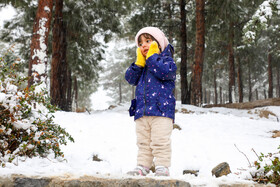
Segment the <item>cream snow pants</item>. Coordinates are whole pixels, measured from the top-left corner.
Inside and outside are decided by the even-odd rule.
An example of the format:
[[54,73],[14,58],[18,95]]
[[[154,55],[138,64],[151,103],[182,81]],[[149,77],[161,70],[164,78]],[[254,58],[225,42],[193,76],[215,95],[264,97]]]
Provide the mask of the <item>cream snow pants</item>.
[[134,121],[136,122],[136,126],[137,144],[138,148],[137,165],[141,165],[150,168],[154,159],[155,166],[161,166],[170,167],[171,163],[171,141],[170,137],[173,129],[173,121],[171,118],[155,116],[144,116]]

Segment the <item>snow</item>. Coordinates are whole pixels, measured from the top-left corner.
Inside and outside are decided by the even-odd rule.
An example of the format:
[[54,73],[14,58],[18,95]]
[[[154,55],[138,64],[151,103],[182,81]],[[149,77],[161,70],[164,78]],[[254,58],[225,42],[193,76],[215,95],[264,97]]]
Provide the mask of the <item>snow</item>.
[[12,19],[13,17],[16,13],[15,9],[10,5],[8,5],[4,7],[1,9],[0,7],[0,29],[2,29],[4,24],[4,21]]
[[36,66],[33,65],[33,71],[37,71],[39,74],[43,74],[45,71],[45,66],[44,62],[47,62],[47,55],[46,53],[47,47],[45,43],[45,37],[47,30],[46,26],[45,26],[47,21],[49,21],[45,18],[41,18],[39,21],[39,29],[37,33],[40,36],[39,41],[40,45],[40,49],[38,50],[39,49],[34,50],[34,56],[33,54],[32,59],[36,59],[34,58],[38,57],[38,63],[40,63]]
[[6,98],[6,94],[2,93],[0,93],[0,102],[3,102]]
[[261,23],[267,24],[267,18],[271,18],[272,14],[272,10],[270,4],[270,2],[268,1],[264,1],[259,7],[259,8],[254,15],[253,18],[255,17],[259,19]]
[[91,100],[92,109],[95,110],[104,110],[109,108],[111,102],[113,102],[113,99],[106,95],[106,91],[104,90],[102,86],[100,86],[97,91],[98,92],[93,93],[90,98]]
[[[33,71],[32,75],[35,83],[39,82],[39,81],[36,75],[38,74],[42,76],[40,76],[40,81],[42,81],[42,84],[38,86],[35,90],[36,93],[38,93],[43,90],[46,89],[47,89],[46,81],[46,77],[42,75],[46,72],[47,67],[46,64],[48,60],[47,49],[47,45],[45,44],[46,36],[47,31],[48,33],[48,28],[46,28],[46,24],[48,20],[47,18],[41,18],[39,21],[39,29],[37,33],[39,36],[39,49],[34,49],[34,54],[32,57],[32,59],[38,58],[37,60],[37,64],[33,64],[32,67],[32,71]],[[46,10],[46,7],[43,8]]]
[[255,40],[256,36],[255,38],[256,34],[257,33],[250,31],[249,31],[244,34],[245,36],[245,38],[252,38],[250,39]]
[[[279,138],[271,138],[273,130],[280,130],[280,124],[275,116],[270,115],[268,119],[259,117],[260,110],[268,110],[280,117],[280,107],[268,107],[249,110],[243,110],[220,108],[205,109],[189,105],[182,105],[177,101],[177,110],[175,123],[180,126],[182,130],[174,129],[172,135],[172,165],[170,169],[171,176],[166,179],[177,179],[186,181],[193,185],[219,186],[219,184],[248,183],[253,183],[247,179],[251,178],[250,173],[253,169],[249,167],[257,158],[254,151],[258,154],[263,153],[276,152],[279,145]],[[136,166],[136,161],[137,149],[136,142],[135,125],[132,117],[128,117],[128,110],[129,104],[125,104],[110,110],[96,110],[90,113],[55,112],[55,122],[65,128],[74,138],[75,142],[62,147],[62,149],[65,155],[64,159],[54,159],[52,154],[46,158],[18,158],[17,166],[11,163],[7,163],[6,168],[0,168],[0,176],[8,176],[12,174],[23,174],[29,176],[45,176],[50,177],[57,176],[71,178],[77,178],[85,175],[106,178],[122,178],[132,177],[125,174]],[[221,162],[228,162],[232,173],[227,176],[217,178],[211,175],[211,170]],[[182,172],[187,169],[190,170],[200,170],[197,177],[191,174],[183,175]],[[98,162],[92,160],[94,154],[104,161]],[[96,103],[101,108],[105,108],[107,103]],[[151,178],[156,178],[152,172],[146,177]]]
[[46,12],[50,12],[50,8],[47,6],[45,6],[44,9]]

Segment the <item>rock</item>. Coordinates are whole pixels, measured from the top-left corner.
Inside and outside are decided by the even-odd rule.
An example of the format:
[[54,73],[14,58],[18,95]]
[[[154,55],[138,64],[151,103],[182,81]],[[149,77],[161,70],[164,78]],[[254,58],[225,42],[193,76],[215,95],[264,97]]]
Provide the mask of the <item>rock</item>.
[[58,177],[48,178],[32,177],[28,177],[21,175],[13,175],[15,176],[4,178],[0,177],[0,187],[147,187],[145,186],[152,187],[190,187],[191,185],[187,182],[174,179],[163,179],[159,177],[158,179],[146,178],[120,178],[122,179],[99,178],[91,176],[86,176],[79,178],[62,178]]
[[4,178],[0,177],[0,187],[14,187],[13,180],[10,178]]
[[272,184],[247,184],[237,183],[235,184],[220,184],[219,187],[277,187],[276,185]]
[[[21,175],[14,175],[11,177],[0,177],[0,187],[30,187],[34,186],[39,187],[43,186],[46,187],[147,187],[145,186],[152,187],[188,187],[192,186],[187,182],[174,179],[164,179],[160,177],[156,179],[143,177],[141,178],[122,178],[118,179],[108,178],[99,178],[92,176],[86,176],[79,178],[58,177],[46,178],[32,177],[28,177]],[[241,183],[235,183],[233,184],[220,184],[219,187],[276,187],[276,185],[270,184]],[[192,185],[194,187],[202,187],[207,185]]]
[[184,181],[174,180],[158,180],[146,178],[140,179],[133,178],[121,179],[107,179],[91,177],[84,177],[86,178],[74,179],[76,180],[57,181],[57,180],[53,182],[50,186],[54,186],[75,187],[147,187],[145,186],[154,187],[190,187],[190,184]]
[[175,124],[173,125],[173,129],[176,129],[181,130],[181,127],[179,125]]
[[222,162],[224,163],[221,163],[214,168],[212,170],[212,175],[215,175],[216,177],[220,177],[224,175],[229,175],[227,174],[231,173],[229,165],[227,162]]
[[108,108],[108,110],[111,110],[117,107],[116,105],[110,105]]
[[184,169],[183,174],[194,174],[192,175],[198,176],[198,174],[199,170],[185,170]]
[[98,157],[99,156],[95,154],[94,156],[93,154],[93,161],[95,161],[99,162],[104,161]]
[[47,187],[49,184],[51,180],[52,179],[44,178],[31,178],[21,177],[17,177],[16,179],[15,177],[14,183],[14,187]]

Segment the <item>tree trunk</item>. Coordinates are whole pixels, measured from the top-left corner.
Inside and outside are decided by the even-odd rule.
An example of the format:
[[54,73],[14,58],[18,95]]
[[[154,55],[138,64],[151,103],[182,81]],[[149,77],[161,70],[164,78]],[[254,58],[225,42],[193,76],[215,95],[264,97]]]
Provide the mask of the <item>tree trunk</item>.
[[186,15],[185,4],[186,6],[185,0],[180,0],[180,6],[181,24],[181,28],[180,32],[181,40],[181,64],[180,69],[181,87],[181,100],[182,104],[190,104],[190,102],[188,99],[189,92],[188,91],[187,71],[187,41],[186,22]]
[[[69,111],[67,99],[68,85],[68,66],[66,52],[67,54],[67,34],[66,25],[62,23],[62,43],[61,49],[62,53],[60,66],[61,66],[61,72],[62,76],[61,81],[62,95],[61,102],[61,109],[64,111]],[[62,1],[64,0],[60,0]]]
[[122,103],[122,85],[120,80],[119,83],[119,104]]
[[55,9],[55,17],[53,31],[52,55],[51,72],[51,102],[52,104],[57,106],[64,111],[69,111],[68,105],[67,94],[67,83],[69,78],[67,78],[68,71],[67,58],[66,60],[67,44],[66,37],[67,33],[66,31],[66,27],[63,22],[63,0],[55,0],[56,4]]
[[217,86],[216,74],[217,70],[215,68],[214,73],[214,104],[217,104],[218,103],[218,99]]
[[[168,13],[168,39],[169,43],[173,43],[174,34],[173,29],[173,27],[172,22],[173,24],[172,17],[173,13],[172,6],[171,2],[167,1],[169,2],[166,2],[166,10]],[[178,88],[175,83],[174,94],[174,96],[177,101]],[[185,24],[186,26],[186,23]]]
[[68,69],[67,78],[67,111],[72,111],[72,103],[73,99],[72,94],[72,82],[71,71],[72,70]]
[[78,106],[78,87],[77,78],[75,75],[74,80],[74,88],[75,102],[74,100],[76,109],[77,112]]
[[63,4],[61,0],[55,0],[55,11],[54,22],[53,31],[52,52],[51,73],[50,86],[50,90],[51,102],[52,104],[61,108],[62,100],[62,91],[61,87],[62,79],[62,72],[60,62],[61,64],[62,56],[62,27],[62,12]]
[[272,98],[273,96],[273,78],[272,73],[273,75],[272,70],[272,55],[270,52],[268,55],[268,80],[269,84],[268,93],[268,98]]
[[205,87],[203,93],[203,99],[204,97],[203,101],[206,105],[208,103],[207,98],[207,91]]
[[248,62],[248,82],[249,92],[249,96],[248,101],[251,102],[252,100],[252,88],[251,75],[251,71],[250,62]]
[[276,70],[276,75],[277,81],[276,79],[277,89],[277,97],[279,97],[280,99],[280,67],[279,63],[277,63]]
[[[172,23],[172,17],[173,13],[171,9],[171,3],[169,2],[167,2],[166,7],[168,14],[169,23]],[[173,28],[172,24],[169,24],[168,27],[168,39],[170,43],[173,43],[173,41],[172,41],[174,37],[173,38],[174,33],[172,32],[172,28]]]
[[38,7],[34,24],[33,29],[33,33],[31,41],[31,45],[30,47],[31,51],[29,63],[29,69],[28,74],[29,78],[28,83],[28,87],[29,87],[35,83],[39,83],[42,81],[44,85],[45,83],[45,88],[47,88],[46,84],[46,80],[47,72],[46,74],[47,58],[48,38],[49,34],[52,14],[53,4],[53,0],[38,0]]
[[220,104],[224,103],[223,102],[222,88],[220,85],[219,89],[220,93]]
[[242,103],[243,101],[243,88],[242,75],[241,66],[239,57],[237,57],[236,60],[237,60],[237,64],[238,68],[237,75],[238,88],[239,98],[239,103]]
[[233,98],[232,94],[235,90],[235,70],[234,59],[234,55],[233,42],[234,38],[233,23],[230,23],[229,38],[228,50],[229,54],[228,58],[229,64],[229,103],[231,103],[233,102]]
[[209,105],[211,102],[211,92],[212,91],[208,90],[207,94],[207,98]]
[[258,89],[255,90],[256,100],[259,100],[258,91]]
[[202,84],[203,64],[204,58],[205,30],[205,25],[204,8],[205,4],[204,0],[196,0],[196,38],[195,57],[195,61],[193,67],[193,72],[192,77],[193,75],[192,84],[192,104],[199,106],[202,104]]

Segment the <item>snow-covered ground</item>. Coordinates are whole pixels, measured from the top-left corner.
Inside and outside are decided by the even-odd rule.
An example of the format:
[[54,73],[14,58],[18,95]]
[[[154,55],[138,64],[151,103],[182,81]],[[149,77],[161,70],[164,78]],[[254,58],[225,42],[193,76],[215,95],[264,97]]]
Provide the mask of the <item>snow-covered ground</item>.
[[[199,185],[216,186],[221,183],[226,184],[230,184],[238,182],[249,183],[251,168],[248,166],[258,159],[254,151],[258,154],[263,153],[276,152],[280,143],[279,138],[272,138],[272,130],[280,130],[280,124],[275,116],[270,115],[268,119],[264,118],[260,118],[258,114],[261,109],[269,110],[280,117],[280,107],[268,107],[250,110],[240,110],[221,108],[214,108],[210,109],[200,108],[188,105],[182,105],[177,101],[177,110],[175,123],[180,126],[182,130],[174,129],[172,136],[172,165],[170,168],[171,176],[166,178],[183,180],[188,182],[193,185]],[[134,168],[136,164],[136,157],[137,153],[135,127],[133,118],[129,117],[127,110],[130,105],[126,104],[110,110],[106,110],[92,111],[91,114],[85,113],[59,112],[55,113],[55,122],[65,128],[75,138],[75,143],[68,143],[68,145],[62,148],[65,154],[65,161],[59,161],[51,155],[47,158],[19,158],[17,166],[8,162],[5,168],[0,168],[0,176],[8,176],[12,174],[23,174],[29,176],[61,176],[74,178],[86,175],[98,177],[122,178],[131,177],[126,175],[126,172]],[[217,178],[211,175],[211,170],[221,162],[228,162],[232,173],[227,176]],[[183,170],[187,169],[192,170],[200,170],[197,177],[191,174],[183,175]],[[93,155],[96,155],[104,161],[99,162],[93,161]],[[150,173],[147,177],[154,177],[154,173]]]

